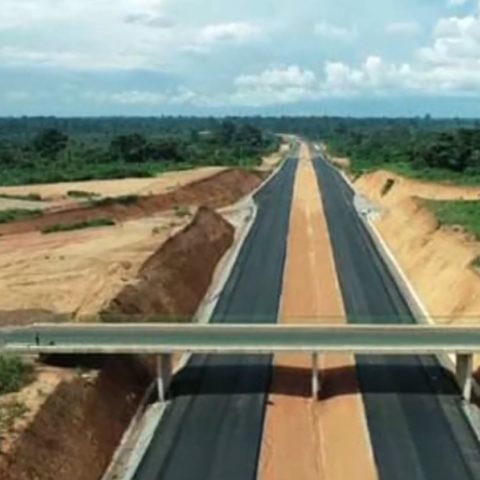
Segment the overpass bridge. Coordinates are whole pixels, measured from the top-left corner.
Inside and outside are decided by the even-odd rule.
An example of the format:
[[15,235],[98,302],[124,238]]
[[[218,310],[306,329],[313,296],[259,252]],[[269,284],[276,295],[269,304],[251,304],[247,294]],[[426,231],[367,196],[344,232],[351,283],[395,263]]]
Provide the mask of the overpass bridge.
[[480,352],[480,327],[461,326],[447,327],[416,325],[309,325],[219,324],[103,324],[38,324],[27,327],[0,329],[0,354],[70,354],[79,355],[102,354],[145,354],[158,356],[158,387],[160,400],[165,400],[172,373],[172,353],[245,354],[305,353],[312,356],[312,393],[315,398],[321,387],[318,360],[320,354],[338,353],[370,355],[425,355],[454,354],[456,358],[456,377],[463,396],[468,402],[471,398],[473,365],[473,355]]

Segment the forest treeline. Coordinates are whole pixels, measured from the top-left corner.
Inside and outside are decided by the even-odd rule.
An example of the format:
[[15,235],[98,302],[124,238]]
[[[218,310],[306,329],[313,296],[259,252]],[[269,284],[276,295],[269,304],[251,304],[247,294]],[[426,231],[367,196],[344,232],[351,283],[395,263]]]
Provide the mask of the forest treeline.
[[259,164],[263,156],[277,149],[279,141],[278,137],[249,123],[228,120],[182,119],[163,120],[151,119],[80,119],[25,118],[21,119],[0,119],[0,184],[7,185],[98,179],[153,176],[163,171],[210,165],[250,167]]
[[250,166],[258,164],[261,156],[277,148],[279,139],[272,132],[298,134],[308,139],[325,142],[334,155],[348,156],[352,161],[352,169],[358,172],[379,168],[388,168],[413,176],[475,182],[480,181],[480,123],[474,120],[458,119],[433,120],[429,117],[405,119],[374,118],[368,119],[324,117],[233,117],[225,119],[190,117],[129,118],[65,118],[40,117],[36,118],[0,118],[0,182],[4,184],[152,175],[159,171],[205,165],[231,165]]

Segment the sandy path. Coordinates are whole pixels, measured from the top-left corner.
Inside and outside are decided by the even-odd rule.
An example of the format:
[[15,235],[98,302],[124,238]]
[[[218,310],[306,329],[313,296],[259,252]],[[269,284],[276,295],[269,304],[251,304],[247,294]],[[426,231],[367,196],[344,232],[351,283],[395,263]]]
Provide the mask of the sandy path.
[[42,198],[49,200],[55,200],[65,198],[69,191],[80,191],[98,194],[104,196],[115,196],[136,194],[141,195],[160,194],[198,180],[206,178],[226,169],[222,167],[204,167],[189,170],[164,173],[155,178],[132,178],[116,180],[109,180],[59,183],[5,187],[0,187],[0,194],[17,195],[27,195],[33,193],[41,195]]
[[[343,355],[328,356],[321,360],[324,371],[322,401],[314,402],[310,397],[311,358],[300,355],[282,355],[276,357],[275,368],[264,433],[264,441],[260,466],[260,479],[265,480],[345,480],[349,478],[367,480],[377,479],[377,475],[367,432],[361,395],[357,393],[357,385],[352,357]],[[334,265],[329,236],[315,174],[305,146],[303,146],[295,186],[281,312],[282,321],[286,323],[343,323],[345,316]]]

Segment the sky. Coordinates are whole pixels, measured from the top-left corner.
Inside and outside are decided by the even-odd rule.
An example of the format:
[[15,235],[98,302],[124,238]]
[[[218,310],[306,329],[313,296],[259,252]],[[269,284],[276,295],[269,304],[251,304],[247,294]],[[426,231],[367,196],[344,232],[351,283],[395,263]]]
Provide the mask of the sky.
[[0,31],[0,116],[39,115],[77,116],[119,115],[302,115],[402,116],[427,115],[450,117],[480,117],[480,0],[244,0],[237,2],[217,0],[1,0]]

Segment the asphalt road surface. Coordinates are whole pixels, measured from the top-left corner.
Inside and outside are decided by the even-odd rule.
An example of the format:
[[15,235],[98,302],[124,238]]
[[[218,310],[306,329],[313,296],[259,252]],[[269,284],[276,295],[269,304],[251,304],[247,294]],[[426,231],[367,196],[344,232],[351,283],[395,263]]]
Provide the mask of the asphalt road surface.
[[[194,479],[217,480],[254,480],[256,476],[265,411],[266,396],[271,372],[271,356],[215,356],[195,355],[175,380],[173,386],[173,401],[168,407],[144,459],[134,477],[138,480],[190,480]],[[289,159],[275,178],[256,196],[258,215],[215,310],[212,323],[229,322],[275,323],[277,319],[286,251],[290,211],[297,159]]]
[[[357,361],[357,371],[364,398],[368,424],[376,462],[381,480],[467,480],[480,478],[480,452],[477,440],[462,411],[461,399],[458,389],[450,376],[433,357],[372,357],[358,356]],[[414,318],[384,263],[375,248],[353,205],[354,194],[338,172],[318,157],[314,163],[322,193],[341,287],[347,314],[351,323],[414,323]]]

